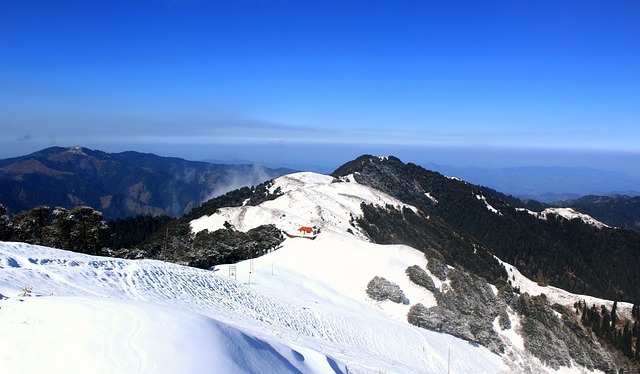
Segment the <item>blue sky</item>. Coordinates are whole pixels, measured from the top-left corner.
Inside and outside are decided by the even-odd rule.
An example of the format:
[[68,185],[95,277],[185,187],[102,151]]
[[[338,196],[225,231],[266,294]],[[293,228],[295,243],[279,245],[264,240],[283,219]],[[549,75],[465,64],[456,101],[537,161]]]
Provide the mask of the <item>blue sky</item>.
[[0,158],[19,156],[53,145],[79,145],[112,152],[135,150],[191,159],[238,159],[336,166],[363,153],[396,154],[406,162],[482,166],[559,165],[617,169],[640,175],[640,4],[636,1],[283,1],[182,1],[178,0],[42,1],[22,0],[0,2]]

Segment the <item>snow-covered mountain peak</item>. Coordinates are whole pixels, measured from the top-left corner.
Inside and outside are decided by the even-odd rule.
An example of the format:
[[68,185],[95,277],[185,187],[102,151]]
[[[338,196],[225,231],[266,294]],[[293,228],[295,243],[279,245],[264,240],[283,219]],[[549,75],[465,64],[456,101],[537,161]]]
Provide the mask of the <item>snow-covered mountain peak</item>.
[[215,213],[192,221],[191,228],[194,233],[205,229],[212,231],[224,228],[226,222],[241,231],[247,231],[260,225],[271,224],[288,233],[294,233],[302,226],[318,226],[323,231],[329,231],[343,235],[355,235],[362,240],[366,238],[354,227],[354,219],[362,215],[361,204],[374,204],[380,206],[409,207],[415,211],[416,209],[376,189],[357,183],[353,177],[348,176],[337,179],[331,176],[309,172],[301,172],[280,177],[274,180],[274,184],[270,188],[270,192],[281,194],[276,199],[267,201],[257,206],[249,206],[222,208]]
[[331,183],[334,179],[332,176],[311,172],[300,172],[286,175],[275,179],[272,189],[279,187],[286,192],[303,186],[316,185],[322,185]]

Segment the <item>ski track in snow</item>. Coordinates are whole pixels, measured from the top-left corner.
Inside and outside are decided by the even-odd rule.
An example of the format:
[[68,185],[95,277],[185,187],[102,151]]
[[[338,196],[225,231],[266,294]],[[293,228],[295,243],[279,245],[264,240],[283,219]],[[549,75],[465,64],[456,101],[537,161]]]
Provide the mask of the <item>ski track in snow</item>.
[[[375,372],[381,368],[396,368],[390,372],[406,373],[421,372],[426,367],[435,372],[444,372],[447,345],[459,348],[455,351],[468,362],[474,361],[479,350],[486,364],[466,372],[490,372],[500,366],[500,358],[481,348],[473,348],[456,338],[412,327],[405,322],[389,320],[377,307],[371,306],[364,310],[352,305],[344,310],[341,303],[327,306],[312,301],[300,302],[286,294],[280,296],[261,292],[258,285],[249,285],[220,276],[214,272],[189,268],[153,260],[128,260],[101,258],[18,243],[5,243],[0,248],[0,294],[13,297],[19,294],[23,285],[33,286],[37,296],[93,297],[142,301],[156,305],[165,305],[181,310],[195,311],[230,325],[252,330],[261,336],[276,340],[280,339],[327,352],[349,365],[353,372]],[[425,358],[424,352],[437,353],[435,357]],[[406,364],[423,361],[420,368]],[[135,340],[133,334],[125,344],[132,345]],[[411,346],[404,346],[407,341],[413,342]],[[135,315],[132,320],[135,328]]]

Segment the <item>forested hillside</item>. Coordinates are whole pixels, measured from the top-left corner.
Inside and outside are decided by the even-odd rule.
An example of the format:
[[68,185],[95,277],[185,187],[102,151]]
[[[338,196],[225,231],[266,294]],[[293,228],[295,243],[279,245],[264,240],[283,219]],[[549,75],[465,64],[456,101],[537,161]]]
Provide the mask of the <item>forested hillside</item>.
[[550,284],[575,292],[628,301],[640,299],[640,278],[636,272],[640,267],[640,235],[633,231],[614,229],[602,229],[586,224],[580,220],[571,220],[555,215],[542,219],[532,214],[533,210],[545,207],[504,195],[488,188],[477,186],[427,170],[411,163],[405,164],[395,157],[381,158],[370,156],[363,156],[338,168],[333,175],[342,176],[353,174],[356,181],[381,190],[409,204],[416,206],[428,216],[436,217],[454,229],[467,233],[501,259],[514,264],[527,276],[543,284]]

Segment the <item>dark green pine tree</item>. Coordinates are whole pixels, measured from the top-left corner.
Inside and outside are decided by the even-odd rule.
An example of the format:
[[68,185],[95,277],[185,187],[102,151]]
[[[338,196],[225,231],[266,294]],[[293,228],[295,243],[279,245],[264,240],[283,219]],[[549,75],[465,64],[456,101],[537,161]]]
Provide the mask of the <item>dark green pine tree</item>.
[[627,322],[624,327],[622,334],[622,341],[621,339],[622,348],[621,346],[622,351],[627,357],[632,358],[634,357],[632,339],[631,327],[629,322]]
[[601,317],[599,312],[594,303],[589,313],[589,325],[596,336],[601,337],[602,337],[601,330]]
[[583,304],[582,309],[582,314],[581,319],[582,323],[584,326],[588,325],[589,317],[589,308],[587,308],[586,304],[586,300]]
[[617,301],[614,301],[614,302],[611,313],[611,328],[612,330],[616,328],[617,320]]
[[612,324],[612,316],[604,305],[602,305],[601,308],[602,320],[601,329],[602,335],[606,340],[611,341],[612,339],[612,332],[611,328]]
[[621,329],[615,329],[613,332],[613,345],[618,349],[622,350],[622,333]]
[[44,242],[44,229],[49,218],[50,214],[50,209],[46,206],[39,206],[30,210],[21,212],[15,215],[12,220],[14,229],[14,235],[13,240],[32,244],[42,245]]
[[11,239],[12,231],[13,231],[12,227],[12,223],[9,217],[7,208],[0,204],[0,241],[7,241]]
[[637,362],[640,362],[640,337],[638,337],[636,338],[635,353],[635,358]]

